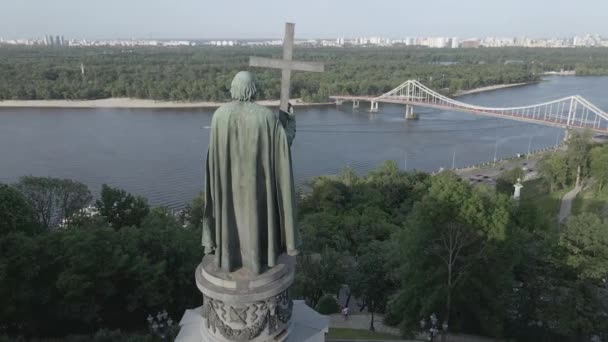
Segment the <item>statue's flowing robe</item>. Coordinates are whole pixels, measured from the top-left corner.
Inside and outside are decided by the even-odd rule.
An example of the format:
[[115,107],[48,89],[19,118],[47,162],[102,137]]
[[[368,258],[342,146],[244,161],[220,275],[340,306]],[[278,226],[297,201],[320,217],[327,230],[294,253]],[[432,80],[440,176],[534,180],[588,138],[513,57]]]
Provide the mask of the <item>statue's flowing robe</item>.
[[274,267],[281,252],[296,256],[299,241],[295,225],[295,191],[292,168],[290,146],[295,134],[295,122],[284,112],[280,112],[280,120],[267,108],[245,101],[234,101],[219,108],[214,114],[211,126],[209,147],[206,164],[206,181],[202,244],[207,254],[214,249],[217,268],[225,272],[232,272],[242,267],[246,268],[256,275],[264,272],[265,266]]

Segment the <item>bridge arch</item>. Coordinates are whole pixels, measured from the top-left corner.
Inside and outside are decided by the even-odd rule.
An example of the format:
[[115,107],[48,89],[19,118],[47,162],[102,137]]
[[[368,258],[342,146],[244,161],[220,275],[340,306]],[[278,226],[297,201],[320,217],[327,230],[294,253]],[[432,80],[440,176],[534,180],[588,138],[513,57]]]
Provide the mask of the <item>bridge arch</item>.
[[527,106],[509,107],[490,107],[473,105],[452,99],[429,88],[416,80],[408,80],[390,91],[377,97],[332,96],[331,99],[346,101],[369,101],[371,105],[371,111],[377,110],[379,102],[401,104],[467,112],[474,114],[535,123],[567,128],[585,128],[595,131],[608,132],[608,114],[581,96],[575,95],[558,99],[551,101]]

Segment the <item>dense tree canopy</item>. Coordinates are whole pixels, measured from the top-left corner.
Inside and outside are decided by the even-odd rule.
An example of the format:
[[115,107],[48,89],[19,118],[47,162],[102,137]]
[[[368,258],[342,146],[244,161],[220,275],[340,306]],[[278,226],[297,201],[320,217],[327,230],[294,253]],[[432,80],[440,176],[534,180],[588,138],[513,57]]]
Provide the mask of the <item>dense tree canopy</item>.
[[[417,202],[399,234],[397,252],[399,253],[401,284],[391,311],[391,316],[403,311],[402,323],[406,329],[414,330],[420,319],[436,312],[456,330],[476,330],[488,334],[499,334],[502,328],[495,323],[504,320],[500,309],[503,305],[499,294],[507,291],[509,284],[501,274],[509,274],[513,259],[500,260],[508,246],[508,230],[511,226],[511,205],[508,197],[483,187],[473,188],[451,173],[442,173],[432,179],[431,184],[422,200]],[[471,293],[477,293],[478,300],[469,300]],[[492,267],[496,272],[488,276],[487,267]]]
[[597,182],[598,190],[601,191],[603,187],[608,181],[608,145],[593,147],[590,152],[590,175],[594,177]]
[[[335,295],[344,294],[362,310],[385,314],[385,322],[401,326],[403,334],[412,336],[420,319],[436,312],[441,321],[448,321],[451,331],[517,339],[523,341],[564,341],[588,339],[594,335],[608,337],[606,292],[608,232],[604,219],[588,214],[571,217],[559,231],[552,226],[553,219],[533,202],[514,203],[509,195],[483,185],[473,186],[448,171],[434,175],[401,171],[392,160],[366,175],[358,175],[349,169],[336,176],[324,176],[312,180],[308,191],[299,195],[299,220],[303,244],[292,295],[318,307],[322,298],[323,310],[335,311]],[[23,187],[23,180],[12,186],[0,185],[0,253],[0,335],[35,337],[93,333],[101,329],[119,329],[129,331],[145,329],[147,314],[166,310],[176,321],[185,309],[200,304],[200,296],[191,274],[202,257],[198,219],[203,202],[199,196],[181,216],[162,208],[148,208],[146,201],[122,190],[104,186],[105,195],[96,204],[98,211],[80,211],[88,202],[82,201],[79,208],[70,205],[72,215],[80,218],[56,229],[31,229],[32,225],[42,227],[46,222],[35,220],[34,202],[28,200],[46,193],[46,187]],[[32,177],[28,183],[43,184],[49,180]],[[594,165],[594,151],[602,147],[591,147],[590,164]]]
[[[281,57],[281,49],[268,47],[237,47],[224,49],[208,47],[170,48],[63,48],[1,47],[0,52],[0,99],[93,99],[115,97],[126,97],[165,100],[191,101],[196,100],[219,101],[228,100],[228,89],[232,77],[238,70],[247,69],[248,56]],[[608,49],[531,49],[513,48],[479,49],[434,49],[415,47],[369,48],[302,48],[295,50],[295,59],[321,61],[326,64],[326,73],[293,73],[292,94],[307,101],[326,101],[329,95],[343,94],[378,95],[395,87],[408,79],[415,78],[437,90],[451,94],[458,91],[496,84],[538,81],[541,73],[548,70],[575,69],[581,74],[608,74]],[[278,72],[266,69],[255,69],[260,85],[259,99],[278,99],[280,90]],[[81,62],[85,71],[81,74]]]
[[[49,193],[46,188],[21,187],[23,180],[14,187],[0,185],[0,218],[9,218],[0,225],[0,294],[2,299],[0,309],[0,333],[19,334],[27,336],[60,336],[68,334],[89,333],[102,329],[143,329],[147,315],[166,310],[177,320],[186,309],[200,302],[200,294],[194,284],[192,272],[202,255],[199,231],[183,227],[172,213],[162,208],[155,208],[146,213],[137,226],[128,224],[116,230],[105,217],[100,216],[93,220],[77,220],[53,230],[36,230],[34,235],[29,229],[34,221],[32,208],[17,189],[32,193],[37,190],[36,198]],[[46,184],[49,179],[30,177],[29,182]],[[130,198],[134,196],[118,189],[112,189]],[[80,209],[84,208],[87,202],[82,202]]]
[[100,199],[95,202],[101,215],[105,217],[110,225],[116,229],[132,226],[133,227],[139,227],[146,216],[148,215],[150,208],[145,198],[139,196],[135,196],[121,189],[111,187],[103,183],[101,192]]
[[43,177],[23,176],[15,186],[25,197],[36,215],[39,225],[44,229],[56,228],[60,225],[68,222],[68,218],[89,204],[92,200],[92,196],[86,185],[80,182],[68,179],[61,179],[49,177]]
[[20,192],[14,188],[4,184],[0,184],[0,235],[4,235],[10,232],[15,232],[20,230],[24,232],[31,232],[35,226],[35,221],[34,212],[24,196]]

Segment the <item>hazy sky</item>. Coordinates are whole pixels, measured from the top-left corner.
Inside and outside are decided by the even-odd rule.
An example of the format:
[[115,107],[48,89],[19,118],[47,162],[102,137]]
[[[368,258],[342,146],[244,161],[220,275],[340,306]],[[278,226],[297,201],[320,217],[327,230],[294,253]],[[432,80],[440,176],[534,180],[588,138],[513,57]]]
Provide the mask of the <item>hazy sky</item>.
[[608,0],[343,0],[0,0],[0,36],[11,38],[39,37],[45,34],[62,34],[68,37],[91,38],[245,38],[280,37],[284,21],[296,22],[296,38],[349,37],[379,35],[395,38],[430,35],[468,37],[492,35],[506,36],[527,35],[535,37],[564,36],[588,33],[608,34]]

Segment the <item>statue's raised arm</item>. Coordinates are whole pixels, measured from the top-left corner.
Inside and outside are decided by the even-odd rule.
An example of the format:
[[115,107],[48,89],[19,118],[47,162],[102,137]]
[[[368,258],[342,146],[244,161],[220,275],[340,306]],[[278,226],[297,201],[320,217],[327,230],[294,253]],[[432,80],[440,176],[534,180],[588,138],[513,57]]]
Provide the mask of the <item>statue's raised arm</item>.
[[288,111],[286,112],[280,109],[279,110],[279,120],[284,128],[285,129],[288,142],[290,148],[296,135],[296,124],[295,115],[291,103],[288,103]]

